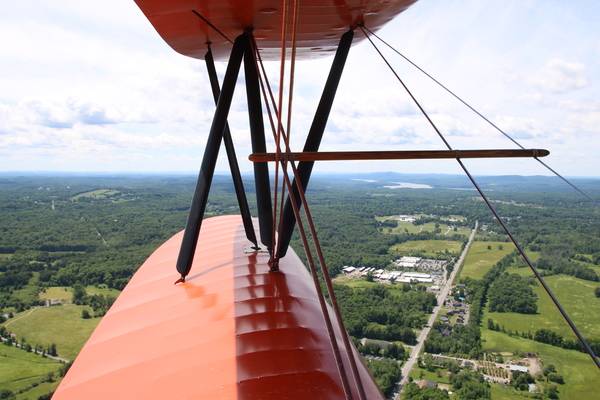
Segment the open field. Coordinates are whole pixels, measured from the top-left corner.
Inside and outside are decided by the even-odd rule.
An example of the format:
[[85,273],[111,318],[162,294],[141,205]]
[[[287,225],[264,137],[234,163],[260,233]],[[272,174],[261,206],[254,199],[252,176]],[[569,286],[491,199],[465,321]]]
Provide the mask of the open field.
[[412,241],[401,243],[393,246],[388,250],[391,252],[395,251],[400,252],[414,253],[421,252],[423,257],[435,256],[438,253],[445,253],[446,249],[449,253],[460,254],[462,244],[461,242],[445,240],[421,240],[419,241]]
[[[45,300],[62,300],[71,301],[73,292],[73,287],[49,287],[43,292],[39,293],[39,298]],[[120,291],[114,289],[110,289],[105,287],[87,286],[86,291],[88,295],[101,295],[117,297],[120,293]]]
[[120,192],[116,190],[104,189],[98,189],[100,190],[96,190],[79,194],[73,197],[72,196],[72,200],[76,200],[81,197],[87,197],[101,199],[102,199],[116,194]]
[[[395,228],[384,228],[384,233],[390,233],[397,234],[406,233],[415,234],[421,232],[431,232],[435,231],[436,222],[432,222],[419,225],[415,225],[411,222],[407,222],[397,221],[398,226]],[[459,234],[465,236],[470,234],[470,229],[458,229],[455,231],[452,229],[449,230],[449,225],[444,223],[438,223],[441,234],[446,234],[448,231],[448,235]],[[391,220],[397,218],[397,216],[386,216],[384,217],[375,217],[376,220],[381,221]],[[467,219],[459,216],[453,216],[454,219],[461,221]],[[418,215],[414,217],[425,216],[423,215]]]
[[[37,298],[38,292],[38,288],[35,286],[30,285],[26,285],[21,289],[13,291],[13,296],[21,300],[26,302],[35,300]],[[30,280],[30,282],[37,279],[36,277],[35,277]]]
[[69,287],[49,287],[44,291],[39,293],[39,298],[43,300],[62,300],[71,301],[73,292],[73,288]]
[[[45,383],[40,385],[40,382],[46,379],[49,373],[53,373],[57,379],[59,376],[59,370],[63,364],[57,361],[34,354],[25,352],[25,351],[12,346],[0,345],[0,389],[8,389],[15,393],[19,390],[36,385],[35,388],[23,394],[23,398],[38,399],[36,398],[47,392],[49,386],[54,384]],[[36,390],[36,396],[31,396],[33,390]],[[40,387],[42,391],[38,394]]]
[[59,385],[62,378],[58,378],[60,379],[56,381],[51,383],[46,382],[39,385],[28,390],[21,394],[16,394],[16,400],[31,400],[38,399],[40,396],[52,393],[56,390]]
[[[434,232],[436,228],[435,226],[435,222],[426,223],[422,225],[415,226],[410,222],[398,222],[398,227],[393,229],[391,233],[395,233],[397,234],[407,232],[413,234],[421,232]],[[461,234],[460,235],[466,236],[470,234],[470,229],[458,229],[455,231],[451,228],[447,235]],[[448,225],[443,223],[439,223],[440,234],[444,234],[448,231],[449,227]]]
[[597,393],[597,382],[600,378],[600,372],[588,355],[580,352],[560,348],[526,339],[511,337],[501,333],[488,330],[484,328],[482,333],[484,352],[512,352],[517,351],[535,353],[542,359],[544,364],[552,364],[556,366],[557,370],[565,379],[565,385],[558,385],[560,399],[577,400],[591,400],[590,394]]
[[[512,243],[484,241],[474,241],[471,246],[459,274],[460,278],[469,277],[479,280],[487,273],[489,269],[505,256],[513,251],[515,247]],[[501,251],[498,246],[503,246]],[[492,249],[487,249],[489,245]]]
[[[81,314],[83,309],[91,309],[87,306],[80,306],[68,304],[63,306],[44,307],[37,309],[27,316],[10,324],[8,329],[19,338],[25,337],[26,341],[33,345],[37,344],[47,347],[52,343],[56,344],[58,356],[71,360],[75,358],[99,322],[101,318],[82,319]],[[15,318],[27,314],[29,311],[15,315]]]
[[[359,279],[352,279],[354,280],[340,281],[336,281],[336,283],[340,284],[354,288],[364,288],[380,286],[381,284],[374,282],[369,282],[365,280]],[[390,292],[390,293],[399,295],[405,292],[401,289],[401,285],[386,285],[386,287]]]
[[441,377],[437,376],[436,372],[430,372],[423,368],[413,368],[409,374],[417,384],[422,379],[431,381],[435,381],[444,384],[450,384],[450,380],[446,378],[446,374],[447,370],[446,369],[438,368],[440,372]]
[[[556,275],[543,278],[585,338],[600,338],[600,298],[595,298],[594,289],[600,286],[600,282],[585,281],[568,275]],[[512,313],[492,313],[485,311],[483,319],[484,326],[487,322],[487,318],[491,318],[501,326],[504,325],[507,330],[534,333],[537,329],[550,329],[560,334],[565,338],[576,339],[570,328],[564,320],[550,298],[543,289],[541,285],[537,285],[533,288],[538,297],[538,314],[531,315]],[[531,273],[528,268],[521,268],[517,270]],[[511,274],[513,269],[508,269]]]

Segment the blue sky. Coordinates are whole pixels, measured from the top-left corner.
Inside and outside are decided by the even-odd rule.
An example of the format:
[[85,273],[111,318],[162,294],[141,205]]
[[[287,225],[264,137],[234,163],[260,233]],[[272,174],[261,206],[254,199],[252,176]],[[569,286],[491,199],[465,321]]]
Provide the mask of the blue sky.
[[[198,171],[213,109],[203,61],[190,59],[175,53],[161,40],[133,1],[82,2],[74,0],[28,0],[4,3],[0,19],[0,137],[0,170],[85,171]],[[421,0],[380,31],[379,35],[455,92],[527,148],[547,148],[552,154],[543,161],[567,176],[600,176],[600,32],[597,28],[598,1],[520,0]],[[442,143],[369,44],[365,41],[352,49],[321,150],[445,149]],[[386,52],[398,72],[454,148],[513,148],[513,144],[485,124],[398,57]],[[299,62],[293,106],[292,145],[299,152],[332,59]],[[453,161],[418,161],[323,163],[317,166],[319,171],[389,171],[419,173],[461,173]],[[533,160],[469,160],[466,164],[475,175],[528,174],[549,174]],[[238,89],[230,120],[242,171],[252,168],[246,157],[250,151],[243,91]],[[275,83],[278,65],[268,65]],[[218,169],[227,170],[225,159],[220,157]]]

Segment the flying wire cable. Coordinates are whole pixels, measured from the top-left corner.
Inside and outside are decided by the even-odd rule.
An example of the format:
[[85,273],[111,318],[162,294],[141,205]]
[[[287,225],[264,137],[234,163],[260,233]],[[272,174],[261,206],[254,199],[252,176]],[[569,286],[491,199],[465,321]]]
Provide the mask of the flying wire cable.
[[483,200],[484,200],[496,219],[501,225],[521,255],[535,275],[538,280],[557,308],[572,330],[578,338],[586,351],[600,370],[600,362],[593,351],[561,305],[539,272],[511,232],[501,218],[472,176],[462,162],[458,156],[457,158],[458,162],[479,193]]
[[277,113],[277,128],[275,140],[276,154],[274,192],[273,196],[274,200],[273,202],[272,247],[272,251],[270,263],[277,269],[276,249],[278,241],[275,234],[277,227],[277,218],[278,214],[277,210],[279,183],[279,164],[281,152],[280,149],[280,143],[282,132],[283,106],[283,98],[285,79],[285,71],[287,32],[288,8],[288,0],[283,0],[283,7],[281,29],[280,68],[279,75],[279,86],[278,101],[276,109]]
[[[460,153],[457,149],[457,155],[456,160],[472,183],[488,207],[509,237],[538,280],[542,285],[544,289],[554,303],[565,320],[566,321],[598,368],[600,368],[600,362],[586,341],[581,334],[549,287],[546,283],[521,246],[503,221],[481,189],[460,158]],[[418,102],[417,101],[383,55],[369,37],[366,35],[373,46],[406,90],[446,145],[449,150],[453,150],[449,144]]]
[[[349,386],[347,375],[341,357],[338,343],[334,333],[330,318],[323,295],[314,263],[314,258],[310,249],[305,229],[300,218],[300,212],[294,197],[292,195],[292,207],[299,223],[298,227],[309,265],[310,270],[321,307],[321,311],[326,324],[334,356],[344,391],[347,399],[353,399]],[[251,43],[256,54],[255,59],[257,68],[260,72],[259,77],[259,81],[267,109],[267,112],[274,138],[276,138],[276,129],[273,115],[277,109],[276,103],[260,54],[251,35]],[[314,239],[317,238],[309,208],[303,191],[301,191],[301,200],[305,204],[304,211],[309,213],[307,218]],[[335,300],[335,294],[329,294],[330,298],[334,301],[334,309],[337,322],[342,329],[345,329],[343,322],[339,316],[341,314]],[[291,186],[288,173],[283,174],[285,184],[289,189]],[[324,267],[324,258],[321,253],[320,261],[322,270]],[[280,127],[280,131],[283,137],[287,136],[284,128]],[[362,381],[358,381],[360,386],[359,389],[359,394],[365,390],[362,387]],[[294,175],[297,176],[295,165],[291,163]],[[350,359],[351,367],[356,365],[354,360]],[[315,247],[320,250],[318,238]],[[350,348],[346,343],[346,350]],[[363,395],[360,400],[366,399]]]
[[[294,0],[292,18],[291,52],[290,59],[290,63],[287,112],[286,133],[284,136],[283,134],[284,150],[287,155],[291,152],[290,146],[291,124],[293,96],[294,90],[295,75],[297,40],[299,0]],[[278,231],[281,232],[282,228],[285,197],[285,192],[286,184],[282,182],[279,213],[278,214]],[[280,257],[281,241],[277,240],[276,248],[274,250],[274,256],[275,262],[278,262]],[[287,175],[288,158],[286,157],[282,160],[280,158],[282,173]],[[280,157],[282,149],[278,146],[277,151],[279,152],[278,156]],[[279,91],[283,92],[283,86],[281,86]],[[275,237],[275,230],[272,235]]]
[[[298,228],[306,255],[314,285],[317,292],[322,312],[327,328],[339,374],[342,382],[342,386],[347,400],[353,400],[354,398],[349,384],[348,377],[341,356],[338,343],[333,328],[316,269],[303,224],[300,215],[300,210],[295,198],[295,196],[290,196],[292,207],[297,220]],[[323,257],[316,234],[306,199],[303,191],[299,186],[299,191],[301,195],[301,200],[304,205],[304,210],[315,245],[322,271],[327,274]],[[335,300],[335,294],[332,298],[329,292],[334,308],[336,319],[342,331],[342,335],[347,351],[349,350],[347,336],[344,325]],[[366,400],[366,396],[364,396],[364,389],[362,386],[362,381],[358,380],[360,400]],[[288,173],[283,173],[284,180],[291,194],[291,184]],[[354,358],[352,356],[349,360],[351,364],[355,366]],[[328,285],[328,291],[331,284],[330,280],[326,278],[325,280]],[[295,166],[291,163],[296,177],[297,173]]]
[[210,22],[203,16],[195,10],[191,10],[191,11],[219,34],[232,44],[235,42],[228,37],[221,31]]
[[[360,26],[364,33],[365,30],[380,41],[389,48],[437,84],[485,121],[490,125],[520,148],[524,150],[524,147],[499,127],[482,114],[456,94],[408,58],[365,26]],[[597,206],[600,207],[600,203],[584,192],[571,182],[538,158],[534,157],[539,163],[582,195]]]
[[[304,205],[304,211],[317,253],[317,257],[322,271],[336,320],[343,333],[342,337],[349,360],[353,376],[357,387],[360,400],[367,400],[352,349],[342,318],[325,261],[304,191],[299,181],[298,188],[301,201]],[[280,121],[277,129],[274,124],[273,113],[278,114],[276,102],[260,54],[251,34],[251,44],[255,52],[255,62],[260,73],[259,78],[261,89],[266,105],[272,131],[275,139],[278,132],[288,145],[286,152],[289,152],[289,131],[287,134]],[[314,258],[308,244],[308,239],[305,228],[301,221],[299,208],[294,195],[290,196],[293,210],[298,223],[298,227],[305,251],[317,293],[322,293],[318,276],[314,267]],[[339,346],[335,337],[328,312],[324,302],[322,306],[322,311],[332,343],[332,351],[339,356]],[[340,357],[335,359],[338,364],[338,370],[347,399],[353,399],[353,395],[349,388],[348,377]],[[285,186],[290,190],[292,185],[287,170],[282,173]],[[295,164],[291,162],[293,176],[298,177],[298,173]],[[279,143],[277,143],[277,150],[281,155],[282,150]],[[286,158],[278,160],[282,163]]]
[[[346,332],[339,308],[327,269],[324,256],[322,252],[310,211],[301,183],[302,182],[298,182],[298,190],[300,195],[300,199],[304,205],[304,213],[308,213],[306,218],[317,250],[317,254],[328,292],[334,311],[334,315],[339,326]],[[260,72],[259,77],[261,89],[265,102],[273,136],[275,139],[276,135],[275,122],[273,116],[277,109],[276,101],[263,64],[259,51],[255,50],[256,54],[255,61]],[[295,217],[299,222],[298,227],[309,265],[317,293],[322,292],[318,277],[314,268],[314,258],[308,246],[308,238],[306,234],[306,229],[300,218],[300,213],[298,205],[294,196],[290,196],[292,207]],[[352,347],[347,335],[343,335],[342,339],[344,343],[350,362],[350,367],[356,383],[360,400],[366,400],[366,395],[364,389],[352,351]],[[347,375],[344,367],[338,364],[338,371],[342,380],[342,387],[347,379]],[[289,175],[285,170],[283,176],[285,185],[290,192],[291,186]],[[339,345],[333,340],[337,340],[334,335],[332,338],[332,347],[334,354],[339,354]],[[327,322],[329,315],[324,302],[322,308],[323,317],[326,321],[326,325],[330,326]],[[294,176],[299,176],[294,162],[289,162]],[[284,127],[279,127],[283,138],[287,137]],[[256,43],[251,42],[256,50]],[[349,393],[346,388],[344,393]],[[340,360],[336,359],[336,363]]]

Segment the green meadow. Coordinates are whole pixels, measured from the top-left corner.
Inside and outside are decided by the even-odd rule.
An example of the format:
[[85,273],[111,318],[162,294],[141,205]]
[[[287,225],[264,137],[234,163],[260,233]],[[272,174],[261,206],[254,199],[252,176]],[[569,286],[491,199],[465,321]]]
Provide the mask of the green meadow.
[[[583,280],[567,275],[544,276],[545,281],[549,287],[584,337],[600,338],[600,298],[595,298],[594,289],[600,286],[600,282],[594,282]],[[542,286],[537,284],[533,288],[538,297],[538,313],[534,315],[511,313],[493,313],[486,311],[484,314],[483,325],[486,326],[489,317],[507,330],[533,333],[539,329],[550,329],[569,339],[576,339],[570,328],[561,315],[549,296],[544,290]],[[517,269],[510,269],[506,272],[512,273],[516,271],[522,275],[533,275],[529,268],[521,268]]]
[[57,352],[59,356],[72,361],[79,352],[99,322],[101,318],[82,319],[82,309],[92,310],[87,306],[79,306],[71,304],[66,305],[38,308],[23,318],[16,320],[21,316],[28,314],[30,310],[15,315],[15,319],[7,321],[11,323],[6,327],[19,339],[24,338],[32,345],[38,344],[46,347],[53,343],[56,344]]
[[[398,234],[407,233],[414,234],[422,232],[433,232],[439,228],[441,232],[441,234],[445,234],[452,235],[457,234],[465,236],[469,235],[471,231],[467,228],[457,228],[456,231],[447,224],[442,222],[437,222],[438,228],[436,228],[436,222],[431,222],[419,225],[415,225],[411,222],[407,222],[397,221],[398,226],[395,228],[384,228],[384,233]],[[387,216],[383,217],[374,217],[378,221],[384,221],[397,218],[397,216]],[[458,216],[451,216],[451,218],[461,221],[465,220],[466,218]],[[425,217],[425,215],[418,215],[414,217]]]
[[37,399],[39,396],[55,389],[57,383],[41,383],[47,381],[49,374],[53,374],[54,378],[59,378],[59,370],[63,364],[58,361],[27,352],[12,346],[0,345],[0,388],[10,390],[15,393],[26,388],[31,388],[23,394],[21,398]]
[[439,253],[445,253],[446,249],[450,253],[458,254],[460,252],[462,244],[461,242],[446,240],[420,240],[418,241],[411,241],[402,243],[392,246],[389,250],[390,252],[411,253],[422,253],[423,257],[433,256]]
[[[600,375],[599,371],[591,359],[587,354],[572,350],[567,350],[523,338],[511,337],[505,334],[482,328],[482,335],[484,352],[529,352],[534,353],[540,357],[544,364],[552,364],[556,366],[557,372],[564,376],[565,385],[558,385],[560,399],[576,400],[580,399],[591,400],[593,393],[598,393],[596,385]],[[504,397],[510,400],[514,397]]]
[[[39,293],[39,298],[45,300],[60,300],[71,301],[73,292],[73,287],[50,287]],[[86,286],[86,291],[88,295],[100,295],[118,297],[120,291],[113,289],[106,288],[106,285],[101,285],[101,287],[91,286]]]
[[[481,241],[474,241],[471,245],[459,274],[460,278],[468,277],[479,280],[481,280],[491,267],[508,254],[512,252],[515,248],[512,243],[503,242]],[[499,249],[501,245],[503,249]]]
[[78,194],[78,195],[72,197],[72,200],[76,200],[81,197],[88,197],[92,198],[101,199],[112,196],[120,192],[116,190],[104,189],[98,189],[100,190],[96,190]]

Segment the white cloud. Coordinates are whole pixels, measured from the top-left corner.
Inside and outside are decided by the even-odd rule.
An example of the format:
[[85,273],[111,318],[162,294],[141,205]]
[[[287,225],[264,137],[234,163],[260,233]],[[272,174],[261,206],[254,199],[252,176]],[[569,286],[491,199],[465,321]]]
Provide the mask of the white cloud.
[[570,63],[558,58],[549,59],[545,66],[537,70],[530,76],[528,80],[531,85],[546,92],[553,93],[565,93],[584,88],[590,85],[590,79],[585,64],[581,63]]
[[[197,170],[214,108],[203,61],[189,59],[175,53],[163,42],[133,2],[109,0],[100,4],[69,0],[8,2],[0,17],[0,36],[12,39],[0,41],[0,163],[0,169],[175,170]],[[381,36],[515,137],[534,147],[558,146],[556,151],[572,159],[564,162],[573,176],[584,162],[573,158],[578,151],[597,164],[593,150],[600,146],[595,136],[600,111],[597,60],[600,37],[592,11],[579,2],[555,3],[509,0],[500,4],[470,0],[425,0],[418,2],[380,32]],[[352,48],[322,145],[324,149],[445,148],[439,138],[367,41]],[[507,139],[475,118],[398,57],[387,53],[396,69],[454,148],[507,147]],[[296,79],[292,135],[293,150],[302,148],[332,59],[299,62]],[[244,90],[238,87],[229,121],[240,159],[244,161],[250,149]],[[266,63],[274,89],[278,89],[278,63]],[[349,163],[351,168],[382,168],[382,164]],[[573,15],[582,15],[576,24],[563,17],[574,9]],[[431,163],[414,163],[428,172],[435,170]],[[225,70],[224,64],[216,65],[221,78]],[[335,163],[328,163],[325,168],[336,169]]]

